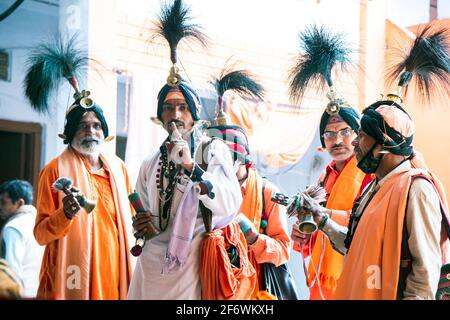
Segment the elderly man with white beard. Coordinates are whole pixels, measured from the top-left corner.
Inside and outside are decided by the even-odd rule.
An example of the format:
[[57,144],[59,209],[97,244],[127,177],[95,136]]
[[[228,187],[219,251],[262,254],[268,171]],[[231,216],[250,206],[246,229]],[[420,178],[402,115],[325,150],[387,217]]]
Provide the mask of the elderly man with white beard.
[[[83,100],[88,102],[86,95],[77,99],[67,112],[64,133],[60,136],[68,146],[61,154],[46,165],[40,174],[37,198],[37,215],[34,233],[39,244],[46,246],[40,275],[40,283],[37,297],[41,299],[124,299],[127,295],[132,272],[128,236],[132,235],[132,209],[127,198],[132,190],[124,163],[115,156],[108,156],[103,151],[103,143],[108,137],[108,127],[102,109],[95,103],[86,106]],[[60,176],[70,178],[73,183],[72,192],[68,195],[51,187]],[[80,192],[88,198],[97,202],[93,212],[87,213],[76,198],[76,192]]]

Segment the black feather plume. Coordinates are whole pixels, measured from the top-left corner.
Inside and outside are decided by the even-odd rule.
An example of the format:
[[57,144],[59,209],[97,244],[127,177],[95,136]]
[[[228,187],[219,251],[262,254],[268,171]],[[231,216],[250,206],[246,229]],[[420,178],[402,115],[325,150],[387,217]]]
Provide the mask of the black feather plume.
[[450,66],[449,47],[450,33],[448,28],[434,28],[432,24],[428,24],[419,33],[409,51],[404,53],[402,61],[392,67],[388,74],[388,80],[391,84],[399,79],[398,85],[405,88],[405,95],[407,92],[407,85],[413,80],[416,84],[421,96],[430,101],[432,95],[435,90],[439,90],[441,95],[443,93],[449,94],[450,80],[449,74],[450,70]]
[[192,23],[192,18],[190,15],[190,8],[185,5],[182,0],[174,0],[171,5],[163,5],[156,24],[155,34],[151,37],[152,41],[155,37],[162,36],[169,43],[172,64],[177,62],[177,44],[184,38],[187,40],[196,39],[202,46],[206,47],[208,40],[206,36],[202,31],[202,27],[197,24]]
[[221,73],[220,77],[215,79],[211,82],[220,98],[226,91],[231,90],[239,94],[244,97],[249,98],[254,98],[258,100],[263,100],[264,96],[264,89],[262,85],[246,70],[233,70],[230,68],[224,68]]
[[79,78],[86,69],[89,61],[86,53],[77,48],[76,37],[75,35],[66,42],[58,35],[52,41],[40,44],[32,51],[27,61],[28,68],[26,74],[24,82],[24,88],[25,94],[33,108],[39,112],[44,113],[48,112],[48,97],[51,91],[56,88],[63,78],[69,79],[70,77]]
[[325,85],[332,86],[333,82],[331,76],[331,71],[338,63],[343,70],[351,62],[350,58],[351,50],[345,41],[343,33],[334,33],[322,26],[312,25],[299,34],[300,46],[303,52],[298,57],[294,67],[290,71],[289,78],[289,95],[292,101],[296,103],[300,101],[304,95],[307,88],[312,85],[317,85],[319,90],[323,90]]

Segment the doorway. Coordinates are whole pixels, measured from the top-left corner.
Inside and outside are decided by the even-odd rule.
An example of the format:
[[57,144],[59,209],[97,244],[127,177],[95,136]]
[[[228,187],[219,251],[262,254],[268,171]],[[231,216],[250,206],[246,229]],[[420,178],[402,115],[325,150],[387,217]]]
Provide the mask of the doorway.
[[37,189],[38,175],[40,167],[41,139],[42,128],[40,124],[36,123],[29,123],[13,121],[0,120],[0,183],[8,180],[17,179],[27,180],[32,184],[35,191]]

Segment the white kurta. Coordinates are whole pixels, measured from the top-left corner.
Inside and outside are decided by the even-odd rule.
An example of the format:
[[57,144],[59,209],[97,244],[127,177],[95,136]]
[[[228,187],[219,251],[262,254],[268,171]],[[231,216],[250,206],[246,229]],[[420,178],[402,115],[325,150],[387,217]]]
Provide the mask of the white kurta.
[[[187,299],[201,299],[200,273],[199,269],[200,259],[200,244],[205,231],[200,209],[197,214],[191,247],[191,251],[185,264],[180,271],[167,274],[162,273],[166,254],[173,226],[175,216],[178,214],[177,209],[189,179],[185,176],[184,183],[177,183],[174,193],[169,222],[167,229],[155,238],[147,241],[137,262],[129,289],[128,299],[160,299],[164,300]],[[203,179],[211,182],[215,196],[212,200],[206,195],[196,194],[204,205],[213,212],[213,226],[220,227],[229,223],[237,212],[242,200],[239,184],[233,170],[232,161],[228,148],[222,141],[214,140],[211,144],[210,150],[208,155],[209,163],[207,171],[203,174]],[[136,189],[145,208],[151,212],[155,226],[159,226],[159,192],[157,188],[156,180],[160,151],[153,156],[148,158],[142,164],[137,182]]]
[[[23,298],[35,298],[36,296],[39,284],[39,275],[45,247],[38,244],[33,234],[33,230],[36,218],[36,209],[31,205],[22,205],[17,211],[11,219],[6,223],[0,236],[0,242],[6,239],[5,244],[6,250],[5,255],[5,259],[23,283],[24,289]],[[17,237],[11,237],[15,232]]]

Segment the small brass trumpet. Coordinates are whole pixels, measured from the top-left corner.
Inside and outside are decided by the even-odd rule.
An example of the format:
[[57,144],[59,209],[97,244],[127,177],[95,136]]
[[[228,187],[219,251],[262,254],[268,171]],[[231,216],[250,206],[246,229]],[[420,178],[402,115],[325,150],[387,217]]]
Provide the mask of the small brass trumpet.
[[312,214],[308,212],[304,212],[302,215],[302,217],[298,226],[298,227],[300,231],[301,232],[305,234],[310,234],[315,232],[316,230],[317,232],[318,227],[313,218]]
[[[291,197],[286,196],[282,193],[275,193],[272,197],[272,201],[287,207],[287,213],[289,217],[296,216],[301,217],[299,225],[298,224],[299,231],[305,234],[310,234],[317,231],[318,227],[313,217],[312,213],[303,209],[304,206],[302,194],[297,194]],[[304,192],[307,196],[311,198],[320,203],[326,201],[327,196],[325,189],[321,186],[308,186]]]
[[93,210],[96,206],[96,201],[87,198],[82,194],[79,192],[73,192],[72,189],[73,188],[71,179],[66,177],[62,177],[58,179],[53,183],[53,188],[56,190],[63,191],[66,195],[73,194],[74,194],[81,207],[83,207],[87,213],[89,213],[93,211]]

